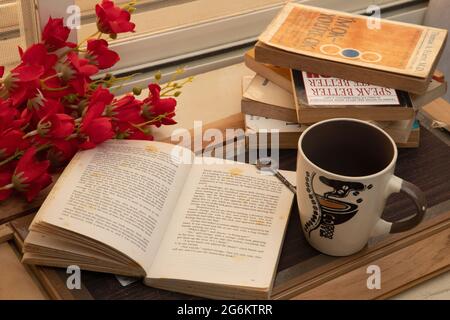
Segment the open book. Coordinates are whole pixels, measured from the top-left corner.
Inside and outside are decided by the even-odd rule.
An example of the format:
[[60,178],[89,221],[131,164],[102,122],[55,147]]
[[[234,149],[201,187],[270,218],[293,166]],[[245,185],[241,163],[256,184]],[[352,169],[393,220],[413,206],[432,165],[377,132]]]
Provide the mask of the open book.
[[[274,176],[261,173],[252,165],[212,158],[198,158],[189,150],[175,145],[157,142],[113,140],[91,150],[79,152],[64,171],[34,219],[24,245],[23,261],[27,263],[61,267],[76,265],[83,269],[145,278],[145,285],[212,298],[232,298],[253,299],[269,297],[294,194]],[[294,179],[295,173],[286,172],[288,180]]]

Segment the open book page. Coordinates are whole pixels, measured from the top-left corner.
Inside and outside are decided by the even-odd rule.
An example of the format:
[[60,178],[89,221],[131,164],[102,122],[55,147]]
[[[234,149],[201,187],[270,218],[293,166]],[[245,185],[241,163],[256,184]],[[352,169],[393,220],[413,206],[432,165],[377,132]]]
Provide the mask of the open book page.
[[193,165],[173,216],[153,264],[147,272],[147,283],[151,285],[153,279],[173,279],[258,288],[270,288],[278,259],[281,246],[293,199],[293,193],[274,176],[259,173],[255,166],[239,163],[226,163],[228,164]]
[[105,143],[92,150],[80,152],[73,159],[60,178],[41,208],[34,223],[41,221],[75,232],[99,241],[116,249],[130,257],[144,268],[146,262],[152,261],[166,228],[191,166],[174,160],[173,150],[175,146],[159,142],[114,140]]

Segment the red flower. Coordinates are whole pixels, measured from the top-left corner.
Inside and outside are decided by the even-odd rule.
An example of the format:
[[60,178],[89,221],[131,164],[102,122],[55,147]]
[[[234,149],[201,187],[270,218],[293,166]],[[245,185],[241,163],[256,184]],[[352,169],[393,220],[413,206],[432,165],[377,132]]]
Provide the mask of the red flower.
[[35,107],[36,111],[36,114],[39,120],[54,114],[60,113],[64,113],[64,107],[59,101],[51,99],[44,98],[41,105],[39,107]]
[[113,128],[116,133],[118,138],[123,138],[139,140],[152,140],[151,136],[146,134],[134,126],[146,122],[145,118],[142,115],[142,108],[143,102],[137,99],[132,95],[127,95],[122,98],[115,101],[111,114],[113,122]]
[[39,162],[36,158],[37,149],[34,147],[30,147],[20,159],[18,162],[12,178],[12,182],[15,189],[24,193],[28,201],[32,201],[39,192],[50,184],[53,180],[47,171],[51,162],[47,160]]
[[80,58],[75,52],[71,52],[67,54],[67,59],[69,63],[71,68],[74,72],[74,74],[71,78],[68,84],[76,90],[74,91],[80,95],[84,95],[86,91],[88,83],[92,82],[91,81],[90,77],[98,72],[98,68],[94,65],[90,64],[88,59]]
[[131,16],[129,12],[118,7],[112,1],[108,0],[103,0],[101,4],[96,4],[97,25],[100,32],[107,34],[116,34],[128,32],[134,32],[135,24],[130,21]]
[[20,112],[12,105],[12,101],[9,99],[4,101],[0,99],[0,132],[10,128],[18,128],[19,124],[17,123],[16,118]]
[[29,65],[42,66],[45,72],[49,71],[56,63],[59,57],[55,54],[48,54],[46,47],[42,44],[34,44],[24,52],[19,46],[19,52],[22,61],[22,65]]
[[86,138],[86,140],[79,146],[83,149],[89,149],[93,148],[107,140],[114,138],[114,133],[112,129],[111,119],[106,117],[99,117],[89,122],[85,121],[83,123],[82,131]]
[[126,95],[120,99],[115,101],[113,110],[112,112],[113,120],[118,122],[138,124],[146,121],[141,115],[143,102],[137,99],[132,95]]
[[[81,149],[90,149],[111,138],[124,139],[153,140],[151,129],[155,126],[177,123],[172,119],[175,115],[176,99],[161,96],[161,88],[155,84],[149,85],[150,95],[143,101],[136,99],[134,95],[129,94],[117,99],[105,88],[115,85],[122,79],[111,76],[92,79],[99,71],[111,68],[120,60],[120,56],[109,47],[108,41],[101,39],[101,34],[108,34],[113,40],[119,33],[134,32],[135,24],[130,20],[135,0],[122,8],[109,0],[101,0],[96,8],[97,39],[87,39],[86,50],[82,50],[77,44],[69,42],[71,30],[64,25],[64,20],[50,18],[42,31],[42,41],[23,50],[19,46],[20,63],[4,76],[5,68],[0,65],[0,202],[15,192],[23,193],[30,202],[44,188],[50,184],[52,179],[48,169],[63,166]],[[163,90],[174,91],[175,86]],[[136,96],[138,90],[132,90]]]
[[154,139],[154,138],[151,134],[145,133],[140,130],[136,129],[132,130],[130,130],[130,132],[128,136],[125,138],[132,140],[144,140],[153,141]]
[[73,76],[74,73],[70,67],[66,65],[62,67],[70,75],[67,79],[67,81],[60,77],[56,75],[57,71],[53,70],[46,74],[45,73],[45,77],[49,79],[44,82],[45,86],[41,88],[44,97],[46,98],[59,99],[72,93],[76,93],[75,88],[86,88],[86,81],[85,77],[81,78],[82,82],[79,86],[73,86],[73,87],[68,84],[69,80],[75,81],[76,76]]
[[56,65],[56,71],[52,70],[44,76],[48,79],[44,82],[45,86],[42,89],[44,96],[56,99],[75,93],[80,96],[84,96],[88,88],[88,84],[92,81],[90,77],[98,72],[98,68],[94,65],[90,64],[88,59],[80,58],[76,52],[69,52],[66,56],[66,60],[62,63]]
[[18,106],[29,98],[34,96],[39,86],[39,78],[43,75],[44,71],[44,67],[37,65],[20,65],[12,70],[10,75],[4,79],[4,85],[9,94],[9,97],[13,103],[14,106]]
[[97,40],[89,40],[87,46],[88,53],[87,57],[92,64],[96,65],[100,69],[107,69],[115,65],[120,59],[119,55],[113,51],[108,49],[108,41],[101,39]]
[[[89,104],[92,105],[97,103],[101,103],[105,106],[111,104],[114,98],[114,97],[113,93],[112,95],[109,90],[102,87],[98,87],[93,93],[91,97],[90,98]],[[104,111],[103,109],[102,112]]]
[[97,73],[98,73],[98,69],[95,65],[90,64],[88,59],[81,58],[74,52],[70,52],[67,56],[68,61],[75,72],[76,72],[87,77],[89,77]]
[[54,51],[67,46],[72,47],[76,46],[75,44],[66,42],[70,33],[70,29],[64,26],[63,19],[53,19],[50,17],[42,33],[42,40],[46,46],[50,51]]
[[25,150],[29,145],[27,141],[23,139],[24,133],[21,131],[12,129],[8,129],[0,133],[0,159],[4,159],[9,157],[13,155],[17,151]]
[[85,140],[80,146],[83,149],[90,149],[103,142],[114,137],[114,133],[112,129],[111,118],[102,116],[106,106],[107,105],[112,102],[114,96],[106,89],[99,87],[94,93],[92,97],[86,113],[82,120],[80,131]]
[[66,163],[75,155],[79,148],[78,143],[75,139],[65,140],[67,139],[54,139],[50,142],[52,143],[52,148],[48,151],[47,157],[53,165],[60,166]]
[[74,119],[70,116],[66,114],[50,114],[42,119],[37,126],[37,130],[41,137],[49,138],[54,139],[60,139],[65,138],[72,134],[75,128]]
[[148,98],[144,100],[144,115],[149,119],[157,117],[161,119],[151,124],[153,124],[158,127],[162,125],[171,125],[176,124],[176,121],[172,119],[175,115],[175,108],[178,102],[173,98],[161,98],[160,93],[161,89],[159,85],[155,84],[151,84],[148,86],[150,93]]

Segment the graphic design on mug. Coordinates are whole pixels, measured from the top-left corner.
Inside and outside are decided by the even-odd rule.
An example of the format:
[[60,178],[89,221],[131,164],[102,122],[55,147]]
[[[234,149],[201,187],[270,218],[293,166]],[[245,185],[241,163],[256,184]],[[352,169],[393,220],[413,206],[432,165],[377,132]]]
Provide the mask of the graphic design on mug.
[[[333,239],[334,231],[335,226],[346,222],[352,218],[358,211],[359,205],[364,200],[359,196],[362,191],[370,190],[373,186],[371,185],[366,186],[359,182],[352,182],[329,179],[321,175],[318,180],[323,184],[333,189],[331,191],[326,192],[322,195],[315,192],[314,180],[317,173],[311,173],[307,171],[305,178],[306,191],[308,192],[313,209],[313,214],[310,220],[304,224],[304,228],[307,234],[311,237],[311,232],[319,228],[319,235],[324,238]],[[349,196],[358,197],[353,203]],[[345,198],[347,201],[340,200]]]

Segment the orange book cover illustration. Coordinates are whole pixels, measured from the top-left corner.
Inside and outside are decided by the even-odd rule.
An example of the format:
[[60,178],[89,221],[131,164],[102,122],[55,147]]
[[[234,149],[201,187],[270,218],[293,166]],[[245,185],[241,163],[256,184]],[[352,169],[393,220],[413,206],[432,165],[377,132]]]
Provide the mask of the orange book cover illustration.
[[371,17],[354,15],[336,11],[289,3],[288,3],[260,37],[259,40],[267,45],[291,52],[375,69],[404,74],[417,77],[426,78],[431,71],[448,34],[446,30],[379,19],[377,28]]

